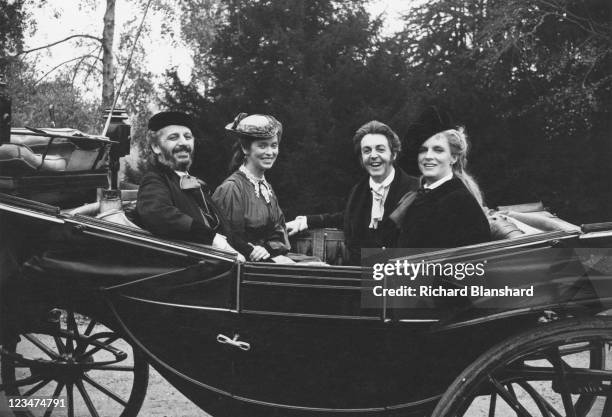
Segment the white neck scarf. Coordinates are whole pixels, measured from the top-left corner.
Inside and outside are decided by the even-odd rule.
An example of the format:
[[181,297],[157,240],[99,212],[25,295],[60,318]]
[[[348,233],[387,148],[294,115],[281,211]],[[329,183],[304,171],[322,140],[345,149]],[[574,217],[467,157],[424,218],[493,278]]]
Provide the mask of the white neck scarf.
[[258,199],[261,195],[268,204],[270,203],[270,196],[272,195],[272,191],[271,187],[264,177],[258,178],[248,171],[244,165],[239,166],[239,171],[243,173],[254,187],[255,195]]
[[372,199],[371,220],[369,226],[372,229],[377,229],[378,222],[382,220],[384,213],[384,204],[391,184],[394,178],[395,172],[394,168],[392,166],[391,172],[383,182],[379,183],[374,182],[370,176],[369,183],[372,194]]

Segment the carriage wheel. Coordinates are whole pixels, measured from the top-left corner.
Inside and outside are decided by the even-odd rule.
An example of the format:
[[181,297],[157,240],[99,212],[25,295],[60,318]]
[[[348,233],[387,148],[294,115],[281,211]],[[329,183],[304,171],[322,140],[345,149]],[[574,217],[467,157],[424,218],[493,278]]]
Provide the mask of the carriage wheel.
[[612,344],[612,320],[608,318],[567,320],[531,330],[503,342],[482,355],[458,376],[440,400],[431,417],[447,417],[476,415],[477,410],[490,417],[499,416],[540,417],[575,417],[612,416],[612,359],[609,351]]
[[17,396],[21,399],[38,398],[58,399],[46,408],[13,409],[15,416],[22,417],[62,415],[73,416],[113,416],[128,417],[137,415],[145,398],[148,383],[149,367],[142,353],[130,345],[117,334],[94,320],[63,310],[53,310],[54,316],[45,325],[29,333],[23,333],[1,348],[1,378],[0,388],[8,396]]

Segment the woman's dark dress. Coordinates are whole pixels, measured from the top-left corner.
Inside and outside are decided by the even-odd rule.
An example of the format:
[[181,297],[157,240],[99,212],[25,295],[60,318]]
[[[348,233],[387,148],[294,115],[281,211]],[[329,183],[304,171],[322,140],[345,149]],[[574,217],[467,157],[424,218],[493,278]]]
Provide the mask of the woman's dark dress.
[[459,178],[453,178],[434,189],[419,195],[408,209],[402,223],[397,247],[406,248],[448,248],[468,245],[490,241],[490,230],[488,221],[481,207]]
[[270,203],[266,202],[262,196],[256,196],[254,186],[241,171],[236,171],[225,180],[216,190],[213,195],[213,200],[220,208],[222,212],[228,220],[234,239],[239,242],[235,246],[244,256],[248,257],[252,251],[252,247],[247,243],[264,247],[272,256],[283,255],[289,251],[290,246],[287,235],[284,216],[279,206],[276,195],[272,192],[270,196]]

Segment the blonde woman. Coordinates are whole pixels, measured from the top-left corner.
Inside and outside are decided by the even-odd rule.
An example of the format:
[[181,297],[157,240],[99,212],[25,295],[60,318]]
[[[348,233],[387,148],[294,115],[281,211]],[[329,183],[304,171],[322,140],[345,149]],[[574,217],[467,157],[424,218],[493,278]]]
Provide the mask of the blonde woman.
[[476,182],[466,171],[468,142],[463,129],[449,129],[431,136],[421,144],[418,154],[418,163],[422,176],[419,194],[407,210],[402,222],[400,234],[397,247],[422,248],[448,248],[485,242],[490,240],[489,224],[482,208],[483,201],[482,194]]

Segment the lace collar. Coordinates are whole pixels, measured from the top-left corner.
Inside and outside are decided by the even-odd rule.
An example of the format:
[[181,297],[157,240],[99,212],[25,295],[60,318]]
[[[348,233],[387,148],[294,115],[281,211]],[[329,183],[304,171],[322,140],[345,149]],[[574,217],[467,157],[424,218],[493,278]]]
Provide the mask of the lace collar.
[[243,173],[254,187],[255,195],[258,199],[261,195],[268,204],[270,203],[270,197],[272,194],[272,190],[270,184],[266,181],[265,176],[258,178],[256,177],[246,169],[245,165],[241,165],[238,170]]

